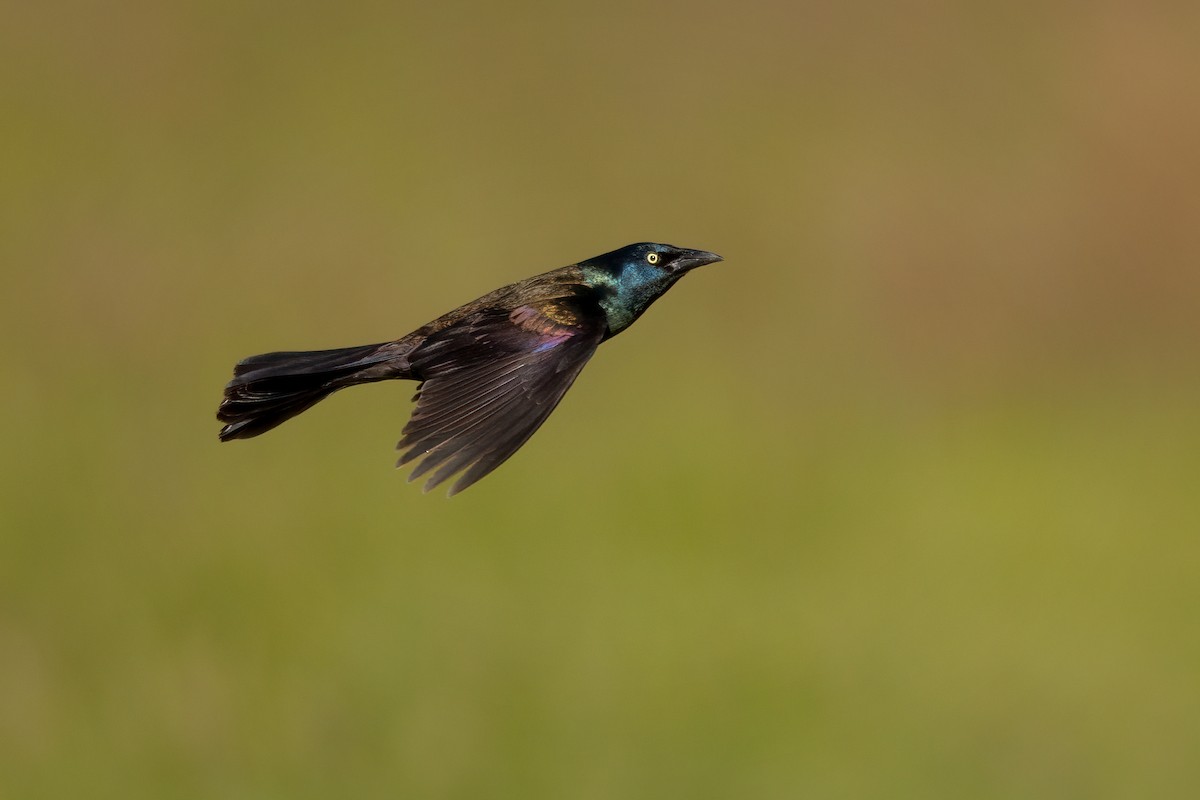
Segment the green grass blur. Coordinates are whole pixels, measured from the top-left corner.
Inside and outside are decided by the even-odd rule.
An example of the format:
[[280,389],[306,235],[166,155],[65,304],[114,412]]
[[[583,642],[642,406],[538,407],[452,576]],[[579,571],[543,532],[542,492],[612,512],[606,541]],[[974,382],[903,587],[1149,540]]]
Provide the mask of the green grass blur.
[[[1186,4],[938,3],[892,8],[870,3],[332,4],[75,1],[8,7],[0,31],[0,239],[4,437],[0,507],[0,797],[167,798],[1191,798],[1200,796],[1200,192],[1200,7]],[[218,446],[214,410],[234,360],[254,352],[349,345],[392,338],[500,284],[645,238],[718,251],[727,261],[693,274],[594,360],[551,420],[506,467],[458,498],[422,494],[390,468],[412,386],[376,385],[339,395],[264,439]]]

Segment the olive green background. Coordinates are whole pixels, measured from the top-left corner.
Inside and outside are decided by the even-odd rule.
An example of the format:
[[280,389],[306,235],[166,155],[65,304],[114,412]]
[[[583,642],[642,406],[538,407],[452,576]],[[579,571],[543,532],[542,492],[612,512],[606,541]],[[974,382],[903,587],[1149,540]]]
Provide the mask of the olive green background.
[[[0,795],[6,798],[1071,798],[1200,796],[1200,6],[1181,3],[421,3],[119,2],[11,3],[0,14],[0,238],[4,433],[0,506]],[[604,346],[547,425],[503,468],[459,498],[422,494],[391,467],[413,386],[388,383],[344,392],[264,438],[219,446],[214,411],[234,360],[257,351],[341,346],[390,339],[496,286],[642,239],[715,250],[727,261],[692,273],[628,333]]]

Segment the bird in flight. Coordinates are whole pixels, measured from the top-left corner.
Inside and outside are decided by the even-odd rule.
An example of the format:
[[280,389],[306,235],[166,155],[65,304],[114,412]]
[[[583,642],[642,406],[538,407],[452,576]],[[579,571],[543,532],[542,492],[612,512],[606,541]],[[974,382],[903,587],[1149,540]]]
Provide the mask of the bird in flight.
[[448,492],[455,495],[494,470],[522,446],[551,413],[600,344],[623,331],[691,269],[723,260],[714,253],[654,243],[637,243],[503,287],[447,313],[395,341],[329,350],[266,353],[245,358],[236,365],[216,417],[225,424],[218,435],[222,441],[258,436],[299,414],[334,392],[352,385],[395,379],[419,381],[415,407],[396,449],[403,451],[397,466],[421,459],[408,480],[429,474],[423,490],[428,491],[455,475],[459,476]]

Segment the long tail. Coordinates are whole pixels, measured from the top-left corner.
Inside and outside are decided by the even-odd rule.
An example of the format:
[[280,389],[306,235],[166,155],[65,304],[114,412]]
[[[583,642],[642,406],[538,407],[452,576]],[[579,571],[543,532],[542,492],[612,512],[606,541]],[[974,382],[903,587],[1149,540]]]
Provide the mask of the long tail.
[[395,358],[395,350],[385,350],[386,345],[374,344],[332,350],[270,353],[252,356],[241,361],[235,366],[233,380],[228,383],[217,414],[218,420],[227,423],[218,434],[222,441],[258,436],[306,410],[339,388],[403,375],[379,367],[382,363]]

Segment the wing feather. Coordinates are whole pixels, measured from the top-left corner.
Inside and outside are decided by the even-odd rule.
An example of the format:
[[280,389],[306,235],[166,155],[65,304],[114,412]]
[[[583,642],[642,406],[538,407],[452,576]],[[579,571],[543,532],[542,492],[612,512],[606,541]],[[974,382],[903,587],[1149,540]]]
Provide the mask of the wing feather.
[[398,466],[420,459],[408,480],[432,473],[424,487],[427,492],[461,471],[449,494],[456,494],[491,472],[523,445],[552,412],[603,338],[603,325],[560,304],[545,312],[526,305],[512,312],[502,309],[483,309],[430,336],[411,356],[412,369],[422,378],[415,408],[397,448],[403,451]]

